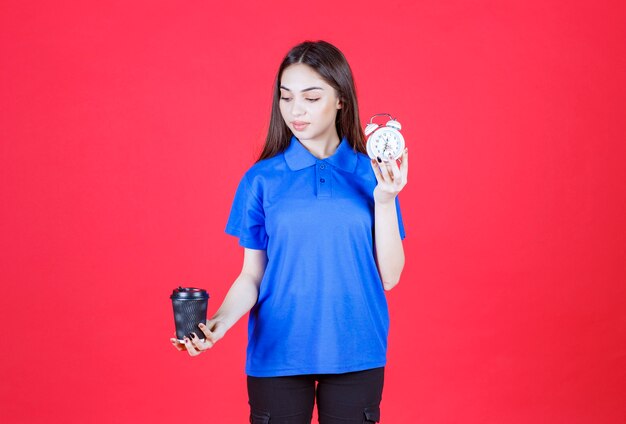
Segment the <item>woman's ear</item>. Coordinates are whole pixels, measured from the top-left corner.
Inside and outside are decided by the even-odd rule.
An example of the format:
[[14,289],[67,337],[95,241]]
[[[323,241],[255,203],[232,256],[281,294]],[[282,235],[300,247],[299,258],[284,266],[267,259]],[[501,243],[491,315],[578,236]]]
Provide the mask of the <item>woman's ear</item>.
[[341,109],[342,107],[342,103],[341,99],[338,99],[336,104],[337,108],[337,109]]

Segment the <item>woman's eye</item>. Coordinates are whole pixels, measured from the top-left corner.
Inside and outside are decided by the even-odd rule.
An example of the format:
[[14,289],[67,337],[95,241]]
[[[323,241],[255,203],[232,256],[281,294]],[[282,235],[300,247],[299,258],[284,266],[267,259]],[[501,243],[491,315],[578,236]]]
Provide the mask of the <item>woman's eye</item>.
[[[305,100],[311,101],[309,102],[314,102],[319,100],[321,98],[308,98]],[[280,97],[280,99],[286,101],[290,101],[291,99],[292,98]]]

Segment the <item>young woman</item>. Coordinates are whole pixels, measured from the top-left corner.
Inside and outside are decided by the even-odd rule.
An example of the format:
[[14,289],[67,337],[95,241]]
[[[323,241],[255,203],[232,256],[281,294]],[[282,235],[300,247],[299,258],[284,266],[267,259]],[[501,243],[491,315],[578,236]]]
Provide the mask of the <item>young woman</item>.
[[171,339],[177,348],[195,356],[211,348],[249,310],[246,368],[251,423],[310,423],[314,405],[317,400],[319,423],[379,423],[389,322],[385,293],[398,283],[404,264],[403,241],[405,234],[397,195],[407,183],[408,153],[405,149],[400,167],[394,159],[371,161],[366,153],[352,72],[343,54],[335,46],[323,41],[306,41],[291,49],[281,63],[276,77],[270,124],[263,152],[241,179],[237,188],[225,232],[238,237],[244,252],[243,268],[218,310],[206,324],[199,326],[206,339],[202,340],[193,333],[182,345]]

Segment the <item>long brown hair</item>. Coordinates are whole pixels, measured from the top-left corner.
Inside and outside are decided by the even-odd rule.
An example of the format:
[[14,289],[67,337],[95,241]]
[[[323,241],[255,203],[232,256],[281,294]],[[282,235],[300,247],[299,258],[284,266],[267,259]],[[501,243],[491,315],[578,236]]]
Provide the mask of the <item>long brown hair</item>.
[[280,81],[285,68],[295,63],[302,63],[311,67],[321,76],[323,80],[335,89],[343,106],[337,112],[335,126],[340,139],[345,136],[353,149],[366,154],[365,141],[365,136],[360,123],[355,85],[351,69],[345,57],[340,50],[324,40],[312,41],[307,40],[293,47],[284,58],[279,67],[274,84],[271,114],[268,132],[263,150],[256,162],[273,156],[284,151],[289,145],[292,133],[282,117],[279,106],[280,96]]

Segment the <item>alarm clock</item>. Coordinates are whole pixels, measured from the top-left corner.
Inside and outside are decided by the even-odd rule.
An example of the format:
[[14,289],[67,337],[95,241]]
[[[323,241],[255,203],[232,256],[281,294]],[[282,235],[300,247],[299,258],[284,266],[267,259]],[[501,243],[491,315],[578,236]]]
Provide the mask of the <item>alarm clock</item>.
[[[364,129],[364,133],[367,138],[366,145],[368,156],[372,159],[379,157],[386,162],[390,161],[391,159],[396,160],[402,156],[405,145],[404,138],[400,132],[401,124],[389,114],[385,113],[380,113],[372,116],[370,121]],[[374,118],[378,116],[387,116],[391,119],[383,126],[373,122]]]

